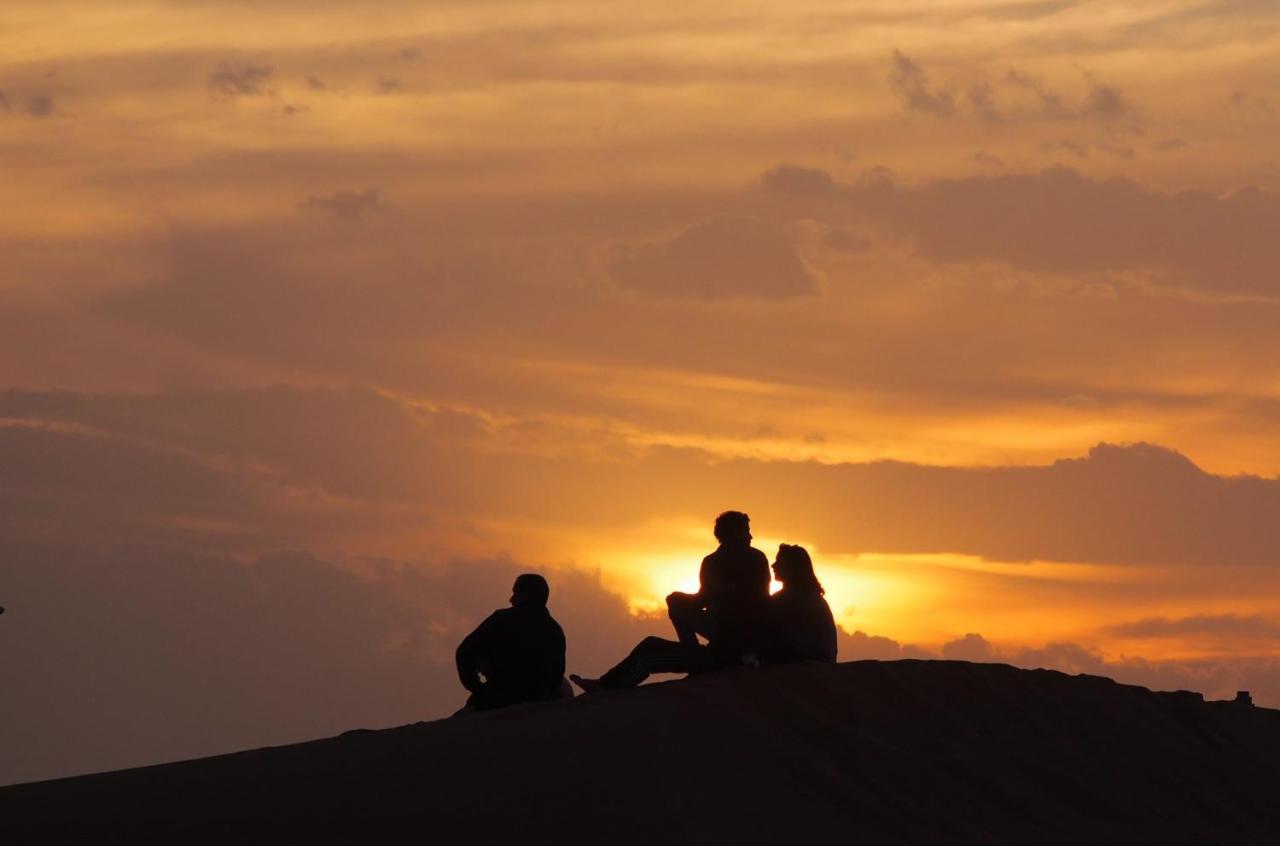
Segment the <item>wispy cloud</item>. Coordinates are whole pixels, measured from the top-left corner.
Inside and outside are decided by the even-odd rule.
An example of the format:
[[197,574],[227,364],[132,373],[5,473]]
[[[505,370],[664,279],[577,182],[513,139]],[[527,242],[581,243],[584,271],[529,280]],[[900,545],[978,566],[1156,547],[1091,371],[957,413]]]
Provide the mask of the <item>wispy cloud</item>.
[[223,62],[208,74],[206,82],[210,92],[219,97],[227,98],[264,96],[271,93],[270,83],[274,73],[274,68],[268,65],[251,63],[237,64]]
[[359,191],[347,189],[340,190],[324,195],[309,195],[298,203],[298,208],[304,210],[321,210],[341,218],[353,219],[385,208],[382,191],[379,187],[371,187]]

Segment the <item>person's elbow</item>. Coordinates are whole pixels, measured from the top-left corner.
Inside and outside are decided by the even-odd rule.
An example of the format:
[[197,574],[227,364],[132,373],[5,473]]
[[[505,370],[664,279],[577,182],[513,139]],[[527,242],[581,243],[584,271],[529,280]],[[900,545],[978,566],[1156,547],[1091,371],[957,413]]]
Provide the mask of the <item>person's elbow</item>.
[[472,651],[468,644],[464,641],[457,649],[455,653],[455,665],[460,682],[469,691],[474,692],[481,687],[481,683]]

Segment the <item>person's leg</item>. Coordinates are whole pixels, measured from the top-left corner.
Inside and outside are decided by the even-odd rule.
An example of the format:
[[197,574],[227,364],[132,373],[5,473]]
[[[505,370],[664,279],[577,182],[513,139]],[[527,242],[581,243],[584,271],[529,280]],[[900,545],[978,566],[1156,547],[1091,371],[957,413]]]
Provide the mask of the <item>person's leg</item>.
[[667,597],[668,612],[679,641],[687,646],[698,646],[698,634],[708,639],[713,636],[715,627],[715,618],[707,611],[701,607],[701,601],[698,595],[676,592]]
[[713,664],[709,649],[700,645],[691,645],[649,636],[641,641],[625,659],[600,678],[600,686],[607,688],[635,688],[654,673],[682,673],[694,672],[709,668]]

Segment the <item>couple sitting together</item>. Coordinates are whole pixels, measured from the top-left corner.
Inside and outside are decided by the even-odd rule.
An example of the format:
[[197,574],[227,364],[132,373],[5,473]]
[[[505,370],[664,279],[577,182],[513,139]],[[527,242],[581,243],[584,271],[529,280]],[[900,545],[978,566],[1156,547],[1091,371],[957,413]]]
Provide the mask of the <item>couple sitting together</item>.
[[653,673],[699,673],[743,664],[784,663],[807,661],[835,662],[837,649],[835,623],[807,551],[801,546],[781,544],[771,570],[783,588],[770,596],[770,566],[764,553],[752,547],[749,516],[732,510],[718,516],[713,530],[720,547],[703,559],[699,574],[700,588],[697,594],[673,593],[667,597],[668,612],[679,640],[650,637],[640,642],[627,657],[597,680],[571,675],[570,679],[584,690],[636,687]]
[[[636,687],[653,673],[700,673],[741,665],[836,660],[836,626],[807,551],[801,546],[781,544],[771,571],[783,588],[770,596],[770,566],[764,553],[752,547],[749,516],[730,510],[718,516],[713,530],[720,546],[702,560],[697,594],[673,593],[666,600],[678,641],[648,636],[628,656],[598,679],[569,676],[584,691]],[[510,608],[496,611],[463,641],[456,654],[459,679],[471,694],[465,711],[489,709],[524,702],[573,696],[565,680],[565,640],[563,632],[546,608],[550,588],[542,576],[526,573],[515,580]]]

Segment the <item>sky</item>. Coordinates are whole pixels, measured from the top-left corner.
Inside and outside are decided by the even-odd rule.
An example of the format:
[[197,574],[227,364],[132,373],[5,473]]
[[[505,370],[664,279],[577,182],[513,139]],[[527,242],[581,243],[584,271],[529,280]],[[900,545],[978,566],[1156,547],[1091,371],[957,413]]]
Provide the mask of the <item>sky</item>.
[[453,648],[527,570],[547,574],[574,672],[600,673],[643,636],[669,630],[659,608],[667,591],[693,588],[720,510],[748,511],[759,548],[806,545],[840,625],[841,659],[942,657],[1048,667],[1223,698],[1247,688],[1259,703],[1280,707],[1280,86],[1280,10],[1270,0],[1014,0],[1010,2],[578,2],[262,0],[20,0],[0,6],[0,599],[0,662],[8,679],[0,713],[0,784],[143,764],[447,716],[466,699],[452,669]]

